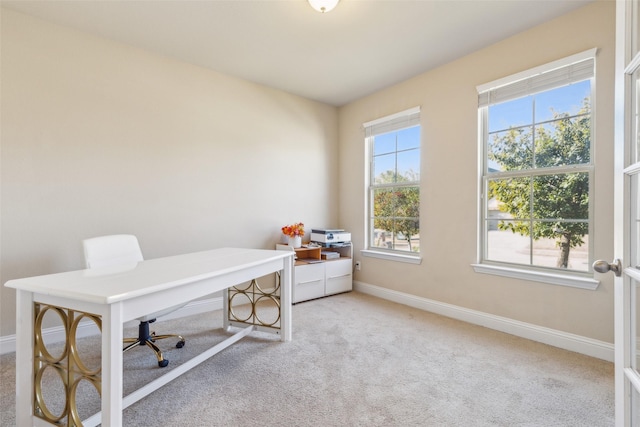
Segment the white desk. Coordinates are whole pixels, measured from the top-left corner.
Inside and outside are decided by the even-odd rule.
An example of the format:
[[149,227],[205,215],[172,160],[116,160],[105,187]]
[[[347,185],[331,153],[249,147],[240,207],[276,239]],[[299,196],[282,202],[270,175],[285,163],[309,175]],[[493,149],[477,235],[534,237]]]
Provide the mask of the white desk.
[[[67,331],[67,344],[64,356],[68,359],[67,399],[74,401],[74,381],[89,380],[101,393],[102,412],[82,421],[83,425],[121,426],[123,409],[242,338],[254,329],[263,329],[280,334],[283,341],[291,341],[291,280],[293,252],[229,248],[143,261],[134,265],[115,268],[83,270],[8,281],[5,286],[17,289],[16,376],[16,418],[18,427],[52,425],[34,413],[39,406],[34,401],[37,389],[37,370],[41,364],[58,362],[46,359],[49,355],[40,351],[44,344],[39,336],[41,330],[37,314],[51,310],[61,315]],[[223,290],[225,305],[224,327],[243,326],[241,331],[129,395],[123,398],[122,357],[123,324],[143,315],[214,293]],[[279,291],[265,294],[276,301],[280,311],[279,327],[271,325],[261,326],[254,321],[236,322],[229,318],[233,311],[229,309],[230,288],[275,272],[280,272]],[[94,372],[86,371],[81,364],[74,367],[75,328],[80,320],[89,318],[102,326],[102,351],[101,368]],[[71,407],[67,415],[70,419],[77,415],[77,409]]]

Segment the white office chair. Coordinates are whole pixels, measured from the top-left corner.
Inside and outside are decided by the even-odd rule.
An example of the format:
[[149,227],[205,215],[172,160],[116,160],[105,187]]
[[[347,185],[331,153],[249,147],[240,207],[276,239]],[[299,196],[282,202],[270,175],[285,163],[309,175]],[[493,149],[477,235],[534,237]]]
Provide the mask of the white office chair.
[[[87,269],[133,264],[144,260],[137,238],[133,235],[107,235],[83,240],[84,256]],[[149,332],[149,324],[154,322],[157,318],[170,313],[182,307],[187,304],[181,304],[139,318],[139,332],[137,338],[125,338],[123,343],[131,343],[123,348],[123,352],[144,344],[151,348],[155,353],[160,367],[166,367],[169,361],[163,357],[161,350],[153,343],[158,340],[174,337],[179,338],[176,348],[182,348],[186,342],[181,335],[157,335]]]

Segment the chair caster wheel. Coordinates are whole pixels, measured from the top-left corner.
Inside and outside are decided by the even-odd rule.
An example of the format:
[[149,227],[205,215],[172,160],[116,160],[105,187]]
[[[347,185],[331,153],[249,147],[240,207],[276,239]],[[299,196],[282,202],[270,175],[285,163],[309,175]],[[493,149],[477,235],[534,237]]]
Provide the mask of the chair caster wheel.
[[176,344],[176,348],[180,348],[184,347],[185,343],[185,341],[180,341]]
[[166,367],[169,363],[170,362],[166,359],[162,359],[164,360],[158,362],[159,367]]

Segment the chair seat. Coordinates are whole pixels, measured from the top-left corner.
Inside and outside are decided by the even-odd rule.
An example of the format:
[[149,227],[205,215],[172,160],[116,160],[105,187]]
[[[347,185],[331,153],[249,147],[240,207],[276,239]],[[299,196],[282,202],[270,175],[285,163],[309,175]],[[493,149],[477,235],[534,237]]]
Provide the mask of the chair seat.
[[[85,261],[87,269],[100,268],[111,268],[124,266],[128,269],[136,268],[137,264],[144,260],[136,235],[113,235],[84,239],[83,244]],[[168,366],[168,361],[163,355],[159,348],[154,344],[156,340],[174,337],[179,338],[176,348],[182,348],[186,341],[179,335],[157,335],[149,331],[149,324],[157,318],[168,314],[186,305],[182,303],[138,318],[139,324],[139,333],[137,338],[125,338],[124,342],[129,344],[122,351],[126,351],[141,345],[145,345],[151,348],[155,353],[160,367]]]

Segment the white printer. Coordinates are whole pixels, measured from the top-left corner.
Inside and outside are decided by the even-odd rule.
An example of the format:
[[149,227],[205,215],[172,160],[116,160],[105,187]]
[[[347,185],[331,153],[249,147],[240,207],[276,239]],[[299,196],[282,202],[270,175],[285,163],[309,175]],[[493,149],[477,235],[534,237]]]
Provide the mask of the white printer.
[[346,246],[350,244],[351,240],[351,233],[346,232],[342,229],[312,229],[310,239],[312,241],[320,244],[325,247],[332,246]]

